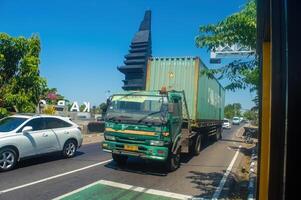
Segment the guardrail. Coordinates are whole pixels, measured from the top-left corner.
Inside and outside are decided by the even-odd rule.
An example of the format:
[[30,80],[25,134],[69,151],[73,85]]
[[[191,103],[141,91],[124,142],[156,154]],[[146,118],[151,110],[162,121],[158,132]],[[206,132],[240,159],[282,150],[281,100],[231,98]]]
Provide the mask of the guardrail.
[[104,132],[105,128],[105,122],[89,122],[87,126],[88,134],[91,133],[99,133]]

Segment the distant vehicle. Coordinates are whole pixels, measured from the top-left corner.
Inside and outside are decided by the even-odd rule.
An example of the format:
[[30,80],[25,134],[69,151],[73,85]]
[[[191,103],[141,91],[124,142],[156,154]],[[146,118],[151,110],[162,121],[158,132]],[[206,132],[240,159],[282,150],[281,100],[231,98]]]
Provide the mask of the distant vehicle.
[[53,116],[47,115],[16,115],[4,118],[0,120],[0,171],[7,171],[13,169],[19,160],[53,152],[61,152],[66,159],[74,156],[78,148],[82,145],[83,137],[80,129],[78,125],[71,121],[66,117]]
[[232,122],[233,125],[239,125],[240,123],[240,118],[238,117],[233,117]]
[[240,122],[243,122],[244,121],[243,117],[241,117],[239,118]]
[[99,116],[95,116],[96,121],[104,121],[104,119],[102,115],[97,115]]
[[231,129],[231,122],[229,121],[230,120],[225,118],[222,126],[224,129]]
[[91,114],[86,112],[77,112],[76,115],[77,115],[77,119],[82,120],[90,120],[91,118]]

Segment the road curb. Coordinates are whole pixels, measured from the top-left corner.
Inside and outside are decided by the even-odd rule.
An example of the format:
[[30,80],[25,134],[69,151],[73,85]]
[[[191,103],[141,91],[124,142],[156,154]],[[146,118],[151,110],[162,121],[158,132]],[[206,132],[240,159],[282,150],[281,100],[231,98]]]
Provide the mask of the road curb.
[[249,182],[248,189],[248,200],[255,200],[255,190],[256,192],[255,183],[257,178],[256,174],[257,158],[255,151],[256,146],[254,146],[252,150],[252,154],[250,164]]
[[236,130],[235,137],[240,138],[242,138],[244,131],[244,127],[246,126],[244,126],[240,127],[237,131]]

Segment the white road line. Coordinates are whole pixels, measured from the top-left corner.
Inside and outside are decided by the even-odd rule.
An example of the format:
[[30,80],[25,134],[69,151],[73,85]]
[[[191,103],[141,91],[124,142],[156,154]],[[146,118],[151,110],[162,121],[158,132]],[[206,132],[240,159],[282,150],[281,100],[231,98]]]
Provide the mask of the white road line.
[[218,199],[223,188],[228,176],[229,175],[236,160],[239,154],[239,151],[241,147],[241,145],[240,145],[238,150],[236,152],[232,160],[225,173],[224,174],[223,178],[222,179],[219,184],[219,185],[214,194],[212,198],[214,200]]
[[101,184],[109,186],[123,189],[128,190],[136,191],[137,192],[141,192],[149,194],[156,195],[163,197],[167,197],[177,199],[186,200],[194,198],[192,196],[175,193],[157,190],[144,188],[142,187],[138,187],[131,185],[115,182],[104,180],[99,180],[101,181],[97,181],[91,184],[78,189],[63,195],[55,198],[55,199],[52,200],[59,200],[76,193],[81,191],[87,188],[97,184]]
[[112,159],[108,159],[110,160],[107,160],[97,163],[81,168],[67,172],[53,176],[36,181],[25,184],[18,186],[7,189],[0,191],[0,195],[4,193],[10,192],[15,190],[23,188],[34,185],[39,183],[48,181],[54,179],[64,176],[81,171],[94,167],[105,164],[112,161]]
[[103,180],[100,180],[99,183],[102,184],[114,187],[123,188],[123,189],[132,190],[138,192],[143,192],[149,194],[157,195],[167,197],[178,199],[191,199],[192,197],[192,196],[175,193],[158,190],[151,189],[147,189],[142,187],[136,187],[132,185],[129,185],[115,182]]
[[96,181],[96,182],[89,184],[83,187],[77,189],[73,191],[60,196],[53,199],[54,200],[59,200],[71,195],[86,189],[97,184],[98,184],[99,181]]

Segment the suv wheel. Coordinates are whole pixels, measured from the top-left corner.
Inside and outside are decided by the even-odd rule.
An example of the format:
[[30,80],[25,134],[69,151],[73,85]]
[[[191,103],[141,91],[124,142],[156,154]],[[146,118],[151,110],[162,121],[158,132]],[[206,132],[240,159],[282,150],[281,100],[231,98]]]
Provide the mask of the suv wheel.
[[75,155],[77,148],[77,144],[75,140],[68,140],[65,144],[63,149],[63,153],[62,151],[64,157],[67,158],[75,157],[73,156]]
[[17,162],[17,155],[15,151],[13,149],[9,148],[5,148],[1,150],[0,151],[0,171],[6,171],[10,170],[14,168]]

